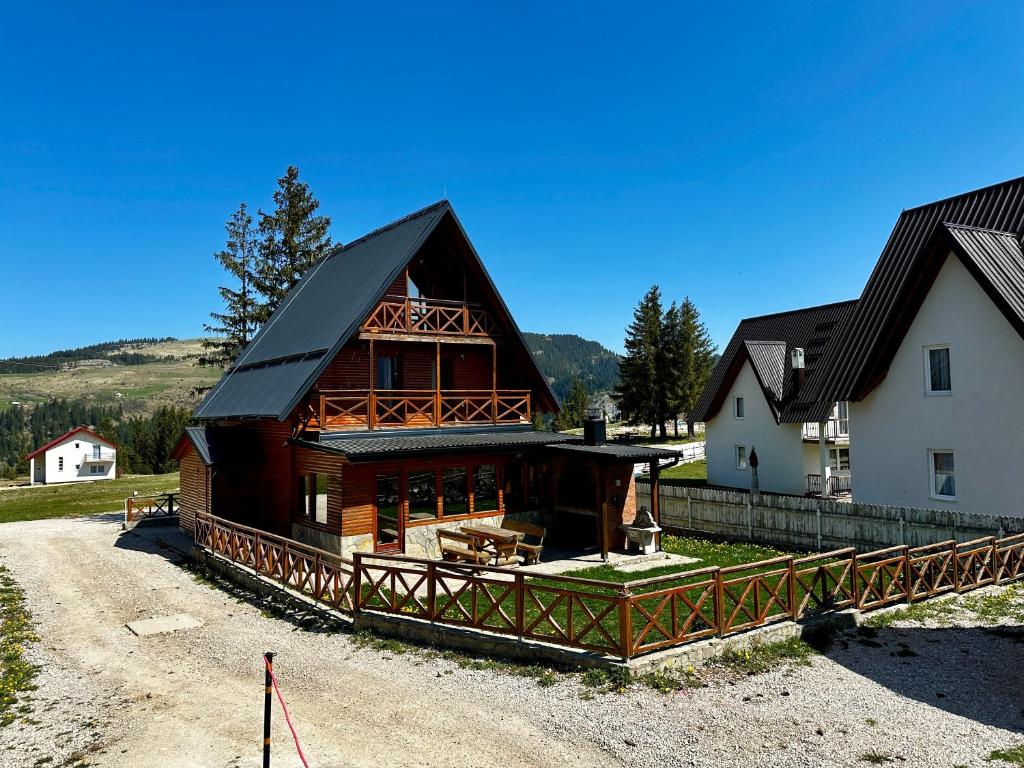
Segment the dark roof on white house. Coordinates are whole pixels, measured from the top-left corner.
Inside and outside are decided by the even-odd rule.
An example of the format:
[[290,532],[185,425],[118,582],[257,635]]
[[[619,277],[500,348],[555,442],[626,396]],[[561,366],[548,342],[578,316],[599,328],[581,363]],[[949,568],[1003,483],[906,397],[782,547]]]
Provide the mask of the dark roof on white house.
[[890,362],[949,252],[955,253],[1014,327],[1024,336],[1024,262],[1019,241],[1024,231],[1024,178],[1017,178],[902,212],[842,333],[832,339],[826,351],[823,372],[800,396],[808,410],[808,422],[822,419],[836,400],[857,400],[866,395],[886,374]]
[[471,259],[475,259],[483,280],[512,331],[512,344],[518,343],[519,365],[531,372],[537,383],[537,391],[549,399],[552,411],[558,406],[524,343],[513,319],[447,200],[422,209],[336,249],[306,272],[217,385],[210,391],[194,413],[196,419],[221,419],[251,417],[271,417],[284,420],[337,353],[358,331],[359,327],[430,235],[448,218],[465,241]]
[[718,361],[694,410],[693,420],[706,421],[716,414],[744,362],[749,360],[776,421],[783,422],[805,420],[796,405],[790,357],[790,351],[797,347],[805,349],[805,385],[819,373],[822,353],[829,341],[837,332],[856,306],[856,300],[837,303],[749,318],[742,320]]

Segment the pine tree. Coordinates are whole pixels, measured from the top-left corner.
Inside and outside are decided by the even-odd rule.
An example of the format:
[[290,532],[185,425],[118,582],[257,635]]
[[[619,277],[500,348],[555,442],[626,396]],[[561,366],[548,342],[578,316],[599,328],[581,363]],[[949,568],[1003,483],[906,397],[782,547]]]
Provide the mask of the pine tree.
[[278,182],[278,188],[274,194],[275,210],[271,213],[259,212],[259,230],[261,238],[254,284],[266,301],[257,308],[257,325],[262,325],[309,268],[330,252],[333,244],[328,232],[331,222],[329,217],[315,215],[320,203],[312,196],[306,183],[299,180],[299,170],[294,166],[289,166]]
[[246,204],[242,203],[224,226],[228,236],[225,249],[214,254],[215,258],[235,281],[235,287],[221,286],[219,290],[224,306],[223,312],[211,312],[211,318],[215,323],[204,325],[205,331],[216,335],[203,340],[203,346],[209,352],[204,359],[205,363],[225,367],[230,366],[254,335],[257,328],[256,317],[259,307],[259,301],[255,293],[254,276],[257,243],[252,216],[247,213]]
[[658,351],[661,344],[662,308],[660,289],[655,285],[647,292],[634,311],[634,320],[627,328],[624,345],[626,353],[620,364],[620,383],[616,390],[622,418],[632,425],[649,424],[651,428],[651,438],[655,437],[659,415],[659,397],[658,390],[659,372]]
[[553,426],[556,431],[562,431],[581,427],[589,406],[589,397],[586,387],[580,378],[576,377],[571,382],[569,391],[565,400],[561,405],[561,412],[554,418]]
[[[684,372],[686,368],[685,359],[685,345],[682,340],[682,316],[679,308],[674,301],[665,313],[662,323],[662,340],[659,358],[660,364],[659,381],[664,403],[664,414],[673,421],[673,435],[678,438],[679,414],[683,409],[682,405],[685,400]],[[665,437],[664,420],[661,420],[662,436]]]
[[701,320],[698,308],[687,295],[679,308],[680,330],[676,354],[679,360],[678,375],[680,382],[680,396],[677,402],[678,410],[686,414],[688,436],[692,437],[694,433],[694,422],[691,414],[711,374],[716,359],[716,349],[704,324]]
[[538,410],[533,410],[531,417],[531,423],[534,431],[542,432],[548,430],[548,425],[544,413]]

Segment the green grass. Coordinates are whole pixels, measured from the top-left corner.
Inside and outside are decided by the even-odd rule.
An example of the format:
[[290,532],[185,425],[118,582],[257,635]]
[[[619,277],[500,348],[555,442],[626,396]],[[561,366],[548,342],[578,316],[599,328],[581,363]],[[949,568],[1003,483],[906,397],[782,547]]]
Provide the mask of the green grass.
[[[677,465],[663,470],[660,474],[661,479],[689,481],[693,483],[698,483],[702,481],[706,484],[707,478],[707,463],[705,459],[696,461],[678,464]],[[645,475],[644,478],[650,478]]]
[[876,765],[891,763],[893,759],[890,755],[872,750],[871,751],[864,753],[859,757],[861,761]]
[[771,643],[755,644],[750,649],[727,651],[717,660],[717,664],[751,675],[765,672],[783,665],[810,666],[811,658],[818,653],[813,647],[799,637],[794,637],[786,640]]
[[176,490],[179,484],[179,472],[160,475],[126,475],[113,481],[96,481],[45,486],[29,487],[0,491],[0,523],[92,514],[116,511],[123,509],[125,499],[137,491],[141,497]]
[[32,627],[31,618],[26,608],[23,593],[10,576],[6,567],[0,565],[0,727],[7,726],[16,720],[19,714],[27,716],[30,709],[26,703],[18,704],[24,693],[35,689],[33,681],[37,670],[23,658],[26,645],[37,640]]
[[1024,744],[1006,749],[992,751],[987,759],[990,761],[997,760],[1016,765],[1024,765]]

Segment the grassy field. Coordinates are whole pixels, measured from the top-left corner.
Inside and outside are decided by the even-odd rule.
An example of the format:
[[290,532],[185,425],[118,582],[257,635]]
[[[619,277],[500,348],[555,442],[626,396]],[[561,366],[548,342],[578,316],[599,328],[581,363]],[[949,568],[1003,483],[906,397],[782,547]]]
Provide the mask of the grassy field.
[[59,517],[77,516],[115,511],[123,509],[125,499],[137,491],[141,496],[176,490],[179,484],[179,472],[161,475],[126,475],[114,481],[100,481],[0,490],[0,523]]
[[673,479],[693,481],[707,481],[707,463],[705,459],[697,461],[679,464],[662,471],[660,477],[663,479]]
[[131,345],[131,351],[174,358],[164,361],[139,365],[86,368],[18,374],[0,374],[0,404],[8,405],[11,400],[23,402],[43,401],[52,398],[86,398],[102,405],[122,403],[128,411],[150,413],[163,405],[193,406],[198,398],[192,393],[194,389],[212,386],[222,376],[220,369],[195,365],[195,357],[203,352],[200,339],[193,339],[142,345]]

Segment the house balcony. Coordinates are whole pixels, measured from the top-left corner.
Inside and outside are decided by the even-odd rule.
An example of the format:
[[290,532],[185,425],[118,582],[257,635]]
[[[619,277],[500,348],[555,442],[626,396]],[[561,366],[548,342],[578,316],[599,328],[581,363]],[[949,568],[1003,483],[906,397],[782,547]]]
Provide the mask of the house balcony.
[[849,497],[852,493],[852,480],[850,472],[840,470],[832,473],[828,479],[827,493],[822,494],[822,479],[820,474],[810,474],[806,475],[807,483],[807,495],[818,497],[823,495],[829,497]]
[[[849,419],[829,419],[825,424],[825,439],[831,442],[849,442]],[[802,438],[804,441],[815,442],[819,441],[821,432],[819,423],[815,422],[810,422],[802,424]]]
[[475,305],[464,302],[419,298],[385,297],[364,323],[361,330],[366,334],[377,335],[410,335],[436,337],[472,337],[485,338],[500,335],[500,331],[489,312]]
[[304,429],[318,431],[361,430],[371,429],[443,427],[450,426],[527,424],[531,422],[531,393],[527,390],[338,390],[321,392],[308,399]]
[[81,463],[86,464],[90,464],[109,463],[115,461],[116,453],[114,450],[106,449],[102,449],[98,451],[90,451],[85,453]]

